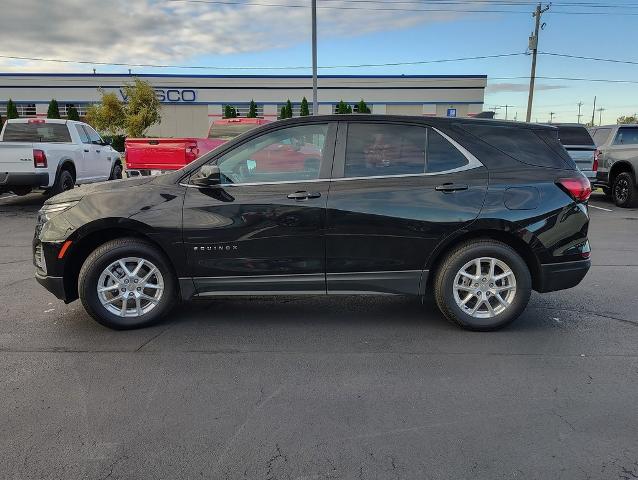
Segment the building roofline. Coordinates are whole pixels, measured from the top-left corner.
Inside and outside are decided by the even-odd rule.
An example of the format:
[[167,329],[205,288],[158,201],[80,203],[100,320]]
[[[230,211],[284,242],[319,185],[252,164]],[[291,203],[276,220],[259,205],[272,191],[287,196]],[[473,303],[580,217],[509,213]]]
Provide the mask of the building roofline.
[[[276,78],[311,79],[312,75],[236,75],[174,74],[151,74],[105,73],[33,73],[34,72],[22,73],[10,72],[4,73],[0,72],[0,76],[17,77],[87,77],[85,78],[98,77],[102,78],[109,77],[144,77],[151,78],[153,77],[176,78],[186,77],[191,78],[251,78],[257,79],[262,78]],[[438,78],[469,78],[486,79],[488,75],[319,75],[318,78],[373,78],[390,79],[415,78],[419,79]]]

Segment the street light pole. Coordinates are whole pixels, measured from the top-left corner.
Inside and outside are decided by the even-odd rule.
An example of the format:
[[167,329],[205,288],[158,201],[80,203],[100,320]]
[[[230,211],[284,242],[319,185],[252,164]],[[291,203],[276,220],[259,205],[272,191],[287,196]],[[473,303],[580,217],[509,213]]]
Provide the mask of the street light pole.
[[312,0],[312,48],[313,88],[313,115],[318,115],[318,106],[317,83],[317,13],[317,9],[316,0]]

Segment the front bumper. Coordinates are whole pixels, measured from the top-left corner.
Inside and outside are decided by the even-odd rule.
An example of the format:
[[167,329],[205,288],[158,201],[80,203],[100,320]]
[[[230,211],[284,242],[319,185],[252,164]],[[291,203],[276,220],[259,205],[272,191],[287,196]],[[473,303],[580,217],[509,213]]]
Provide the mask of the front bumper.
[[571,288],[579,284],[587,273],[591,266],[591,261],[590,259],[575,261],[550,264],[544,264],[540,266],[540,275],[537,292],[549,292]]
[[22,173],[2,172],[0,175],[0,187],[5,187],[5,188],[19,186],[44,187],[48,185],[49,181],[49,174],[46,172],[30,172]]
[[56,277],[43,275],[36,271],[35,277],[38,282],[39,283],[50,292],[54,294],[58,298],[68,303],[69,301],[66,294],[64,285],[64,281],[62,277]]

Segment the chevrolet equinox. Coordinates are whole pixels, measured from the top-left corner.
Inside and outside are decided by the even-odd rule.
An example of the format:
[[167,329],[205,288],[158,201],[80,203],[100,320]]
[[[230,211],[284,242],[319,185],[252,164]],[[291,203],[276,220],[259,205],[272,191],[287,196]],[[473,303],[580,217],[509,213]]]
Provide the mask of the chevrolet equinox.
[[590,184],[561,145],[555,127],[489,120],[406,117],[378,115],[334,115],[295,118],[264,125],[236,138],[173,173],[86,186],[49,198],[39,212],[33,245],[37,281],[67,303],[79,298],[87,312],[100,323],[119,330],[154,324],[181,299],[236,295],[393,294],[423,296],[431,290],[444,317],[469,330],[492,330],[510,323],[524,311],[532,290],[546,292],[574,287],[590,269],[590,248],[587,236]]

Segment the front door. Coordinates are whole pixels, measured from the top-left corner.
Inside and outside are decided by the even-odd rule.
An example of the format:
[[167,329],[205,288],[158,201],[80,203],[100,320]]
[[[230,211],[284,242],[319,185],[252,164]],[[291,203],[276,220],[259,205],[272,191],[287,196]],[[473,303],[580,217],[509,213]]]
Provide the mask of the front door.
[[334,150],[336,125],[327,123],[314,123],[295,126],[275,127],[248,140],[215,158],[207,164],[219,166],[222,185],[202,189],[189,184],[185,197],[183,223],[183,233],[188,263],[198,294],[211,295],[219,294],[282,293],[325,293],[325,210]]
[[88,164],[88,181],[94,182],[107,180],[110,176],[112,163],[111,150],[105,143],[98,133],[94,129],[85,124],[84,128],[90,140],[90,161]]
[[418,124],[370,122],[340,123],[333,175],[327,207],[327,293],[368,292],[415,294],[422,292],[424,283],[423,270],[429,255],[444,238],[478,217],[487,189],[487,171],[478,160],[444,134],[433,128]]

